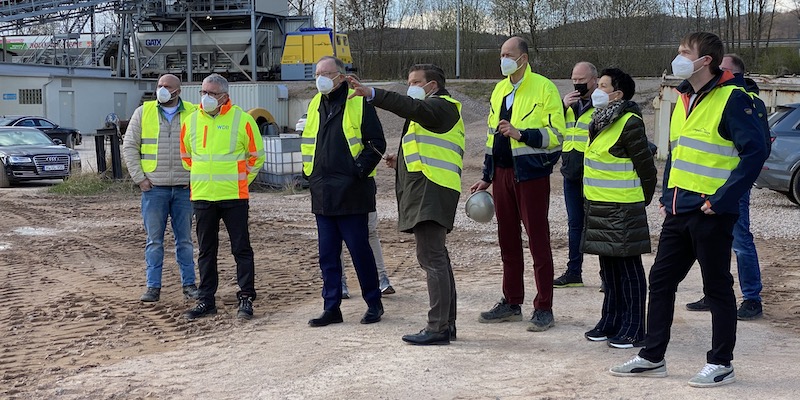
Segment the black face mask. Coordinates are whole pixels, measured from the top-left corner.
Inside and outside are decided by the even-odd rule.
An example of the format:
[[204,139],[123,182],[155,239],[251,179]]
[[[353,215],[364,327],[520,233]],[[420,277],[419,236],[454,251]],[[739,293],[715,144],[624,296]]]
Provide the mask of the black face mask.
[[589,84],[583,83],[577,83],[579,84],[574,84],[574,89],[579,92],[580,96],[584,96],[589,92],[588,85]]

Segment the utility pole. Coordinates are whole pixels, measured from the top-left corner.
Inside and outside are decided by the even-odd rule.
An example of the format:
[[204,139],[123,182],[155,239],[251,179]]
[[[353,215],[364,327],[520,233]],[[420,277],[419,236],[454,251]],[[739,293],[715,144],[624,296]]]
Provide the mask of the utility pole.
[[456,38],[456,42],[455,69],[455,73],[456,79],[460,79],[460,39],[461,17],[461,11],[462,1],[459,1],[457,12]]
[[332,0],[332,25],[333,35],[331,39],[332,40],[333,54],[334,57],[337,57],[336,38],[336,0]]

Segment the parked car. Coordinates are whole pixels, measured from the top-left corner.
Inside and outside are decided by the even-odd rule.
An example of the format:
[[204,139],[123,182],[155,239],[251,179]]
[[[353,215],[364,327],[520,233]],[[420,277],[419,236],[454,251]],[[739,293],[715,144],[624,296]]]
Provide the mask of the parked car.
[[784,194],[793,202],[800,205],[800,103],[778,106],[776,111],[770,115],[769,120],[771,140],[771,152],[755,183],[755,187],[770,189]]
[[0,126],[0,165],[2,169],[0,173],[0,188],[8,187],[15,182],[48,179],[68,179],[70,175],[79,173],[81,169],[81,160],[77,151],[66,147],[62,144],[56,144],[54,140],[35,128],[23,127],[12,127]]
[[50,138],[59,140],[68,147],[71,148],[82,143],[82,136],[79,130],[72,128],[62,127],[47,119],[42,117],[32,116],[5,116],[0,118],[0,126],[22,126],[36,128],[48,135]]
[[304,113],[301,118],[299,118],[296,124],[295,131],[300,132],[304,130],[306,124],[307,114]]

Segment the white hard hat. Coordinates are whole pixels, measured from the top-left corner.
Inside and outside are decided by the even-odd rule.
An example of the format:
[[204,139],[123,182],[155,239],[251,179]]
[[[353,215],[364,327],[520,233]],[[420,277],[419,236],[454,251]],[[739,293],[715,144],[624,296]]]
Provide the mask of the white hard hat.
[[465,206],[465,211],[467,216],[477,222],[487,223],[492,220],[494,213],[494,205],[492,195],[488,192],[484,190],[477,191],[468,197]]

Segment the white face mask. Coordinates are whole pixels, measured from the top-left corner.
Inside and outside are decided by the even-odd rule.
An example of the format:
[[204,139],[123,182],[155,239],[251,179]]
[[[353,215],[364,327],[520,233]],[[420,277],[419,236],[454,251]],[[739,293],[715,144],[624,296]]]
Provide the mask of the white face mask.
[[162,104],[169,102],[173,98],[171,93],[167,88],[162,86],[163,87],[158,88],[158,89],[156,93],[157,101]]
[[677,55],[671,64],[673,75],[681,79],[687,79],[691,77],[696,71],[694,69],[694,65],[698,60],[702,60],[703,56],[694,61],[690,60],[684,56],[680,55]]
[[510,58],[505,57],[501,58],[500,69],[501,67],[501,72],[504,76],[508,76],[512,74],[517,71],[521,67],[517,65],[517,61],[522,57],[522,55],[515,60]]
[[201,105],[204,111],[207,112],[212,112],[217,109],[218,105],[218,100],[210,95],[207,94],[202,96],[201,101]]
[[[316,78],[316,87],[320,93],[326,95],[330,93],[334,88],[334,84],[333,79],[327,77],[322,75],[321,75]],[[338,74],[334,79],[339,76]]]
[[593,107],[598,108],[603,108],[607,106],[609,102],[609,94],[597,87],[592,94],[591,97]]
[[408,87],[407,91],[407,95],[412,98],[419,100],[423,100],[428,96],[424,88],[431,82],[429,82],[422,86],[418,86],[414,85]]

